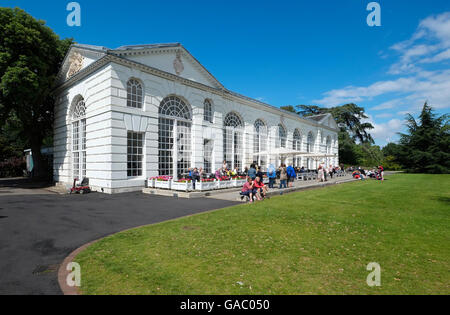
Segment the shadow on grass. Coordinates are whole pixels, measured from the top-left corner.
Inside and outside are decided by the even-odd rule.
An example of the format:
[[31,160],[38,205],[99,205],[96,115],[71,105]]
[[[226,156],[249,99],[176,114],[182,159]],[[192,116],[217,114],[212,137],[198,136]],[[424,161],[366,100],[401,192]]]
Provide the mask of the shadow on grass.
[[440,196],[436,196],[438,197],[433,197],[432,199],[437,201],[442,202],[446,204],[450,204],[450,197]]

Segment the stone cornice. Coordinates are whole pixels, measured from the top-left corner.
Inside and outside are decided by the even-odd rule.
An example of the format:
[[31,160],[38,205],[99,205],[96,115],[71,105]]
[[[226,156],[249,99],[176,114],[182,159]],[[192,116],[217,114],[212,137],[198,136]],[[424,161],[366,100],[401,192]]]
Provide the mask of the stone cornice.
[[203,90],[230,100],[240,102],[255,108],[260,108],[262,107],[272,113],[286,118],[288,117],[308,125],[329,130],[333,132],[338,132],[338,130],[301,117],[294,113],[288,112],[276,107],[253,99],[230,91],[224,88],[214,88],[201,83],[190,80],[161,70],[138,62],[127,59],[116,54],[107,53],[106,55],[77,73],[54,89],[54,93],[57,94],[62,90],[67,88],[106,65],[113,62],[128,67],[133,67],[147,73],[198,89]]

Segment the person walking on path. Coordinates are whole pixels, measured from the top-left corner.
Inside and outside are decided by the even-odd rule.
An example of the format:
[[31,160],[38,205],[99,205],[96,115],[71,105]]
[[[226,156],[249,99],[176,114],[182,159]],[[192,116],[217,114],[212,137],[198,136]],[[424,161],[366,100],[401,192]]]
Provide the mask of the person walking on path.
[[293,187],[293,183],[296,177],[296,173],[294,167],[291,165],[290,164],[287,168],[288,185],[289,187]]
[[270,164],[268,168],[267,175],[269,179],[269,188],[272,188],[273,190],[274,186],[276,177],[276,170],[274,165],[272,164]]
[[279,169],[280,173],[280,184],[279,189],[286,188],[287,188],[287,183],[286,185],[287,177],[287,173],[286,166],[283,164],[282,163]]
[[324,174],[324,170],[322,166],[323,165],[319,165],[318,172],[318,176],[317,178],[319,182],[323,182],[325,181]]

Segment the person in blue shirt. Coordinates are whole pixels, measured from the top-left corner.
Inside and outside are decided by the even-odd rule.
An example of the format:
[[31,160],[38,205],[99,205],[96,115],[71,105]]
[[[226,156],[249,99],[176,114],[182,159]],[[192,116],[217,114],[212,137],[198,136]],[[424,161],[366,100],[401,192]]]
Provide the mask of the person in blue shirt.
[[251,164],[250,168],[248,172],[248,176],[253,180],[257,179],[256,178],[256,172],[257,174],[256,168],[254,164]]
[[275,181],[276,177],[276,170],[274,165],[272,164],[270,164],[268,168],[267,175],[269,179],[269,188],[274,188]]
[[296,173],[294,167],[291,165],[289,165],[286,170],[287,172],[288,181],[288,185],[289,187],[293,187],[293,183],[295,178],[296,178]]

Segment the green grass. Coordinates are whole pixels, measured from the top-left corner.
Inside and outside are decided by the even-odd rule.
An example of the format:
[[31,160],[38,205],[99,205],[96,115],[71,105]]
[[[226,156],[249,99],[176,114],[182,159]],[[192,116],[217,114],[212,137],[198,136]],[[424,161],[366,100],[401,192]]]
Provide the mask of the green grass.
[[[376,181],[357,182],[286,195],[251,205],[242,205],[128,231],[109,237],[91,246],[77,257],[76,261],[82,266],[82,294],[450,294],[450,175],[415,175],[401,174],[391,176],[383,183]],[[369,272],[365,269],[369,262],[378,262],[381,266],[381,286],[371,288],[365,283]]]

